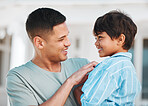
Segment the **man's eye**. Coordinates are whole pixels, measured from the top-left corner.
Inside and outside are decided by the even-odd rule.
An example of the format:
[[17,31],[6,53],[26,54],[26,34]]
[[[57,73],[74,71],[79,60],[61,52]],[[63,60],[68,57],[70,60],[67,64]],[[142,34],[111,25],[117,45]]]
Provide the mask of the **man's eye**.
[[97,37],[95,37],[95,40],[97,40]]
[[60,38],[59,41],[63,41],[64,39],[65,38]]

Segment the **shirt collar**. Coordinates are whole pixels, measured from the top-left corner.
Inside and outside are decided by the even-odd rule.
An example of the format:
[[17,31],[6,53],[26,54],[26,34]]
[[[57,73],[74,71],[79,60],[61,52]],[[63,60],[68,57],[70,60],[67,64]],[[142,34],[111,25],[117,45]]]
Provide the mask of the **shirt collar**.
[[132,59],[132,54],[128,52],[119,52],[121,53],[117,53],[111,56],[112,57],[126,57]]

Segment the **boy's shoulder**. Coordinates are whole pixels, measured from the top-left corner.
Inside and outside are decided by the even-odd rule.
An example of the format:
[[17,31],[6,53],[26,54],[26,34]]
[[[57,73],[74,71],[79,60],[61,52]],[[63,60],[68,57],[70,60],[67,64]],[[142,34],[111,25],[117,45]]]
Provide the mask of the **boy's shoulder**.
[[118,53],[114,55],[113,55],[110,57],[109,57],[102,61],[102,62],[100,66],[102,65],[102,69],[106,70],[106,72],[112,73],[118,71],[116,70],[121,70],[122,68],[129,67],[133,67],[131,60],[131,56],[130,53]]
[[121,52],[117,53],[113,55],[105,60],[103,61],[108,64],[110,63],[111,64],[119,62],[124,62],[131,61],[132,55],[131,53],[127,52]]

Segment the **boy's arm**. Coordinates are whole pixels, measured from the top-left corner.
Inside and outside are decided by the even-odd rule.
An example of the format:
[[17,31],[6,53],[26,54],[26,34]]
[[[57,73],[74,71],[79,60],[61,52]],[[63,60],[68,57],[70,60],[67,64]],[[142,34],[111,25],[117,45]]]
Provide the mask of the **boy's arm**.
[[[87,83],[88,84],[83,85],[83,88],[85,88],[85,90],[83,89],[81,90],[85,93],[84,94],[81,100],[81,104],[85,105],[83,106],[94,105],[101,105],[111,94],[114,90],[118,88],[117,81],[113,78],[109,77],[106,73],[104,76],[98,79],[97,80],[96,76],[92,78],[92,77],[90,78],[94,80],[91,81],[96,84],[93,85],[93,87],[92,85]],[[100,74],[102,73],[98,73],[96,74]],[[89,77],[88,81],[90,79]],[[92,87],[88,87],[89,86],[90,86]],[[96,83],[94,82],[98,82]],[[89,97],[88,95],[89,93]]]
[[88,79],[88,75],[86,75],[81,81],[79,84],[81,85],[77,87],[74,89],[74,95],[79,105],[81,106],[81,103],[80,98],[83,93],[81,90],[85,81]]
[[74,95],[79,105],[81,106],[81,103],[80,98],[83,93],[81,90],[83,85],[80,86],[74,89]]

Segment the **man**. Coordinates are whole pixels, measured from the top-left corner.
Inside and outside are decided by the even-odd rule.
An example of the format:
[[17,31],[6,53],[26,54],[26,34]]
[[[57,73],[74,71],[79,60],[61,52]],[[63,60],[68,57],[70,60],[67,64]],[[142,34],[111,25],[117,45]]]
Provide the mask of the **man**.
[[23,65],[10,70],[7,76],[7,92],[9,97],[10,105],[13,106],[26,106],[30,105],[51,106],[63,106],[61,105],[70,106],[76,106],[77,104],[74,97],[73,92],[73,87],[78,84],[82,83],[86,78],[86,74],[92,70],[98,63],[94,62],[89,63],[86,59],[74,58],[76,59],[67,59],[67,49],[71,44],[68,38],[68,34],[69,32],[65,22],[66,20],[65,16],[59,12],[53,9],[47,8],[39,8],[31,13],[28,18],[26,22],[26,28],[28,35],[32,42],[35,49],[35,54],[34,58],[30,61]]

